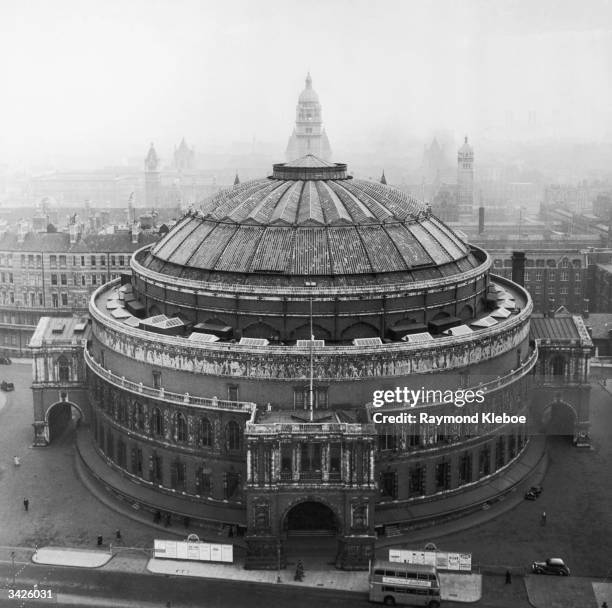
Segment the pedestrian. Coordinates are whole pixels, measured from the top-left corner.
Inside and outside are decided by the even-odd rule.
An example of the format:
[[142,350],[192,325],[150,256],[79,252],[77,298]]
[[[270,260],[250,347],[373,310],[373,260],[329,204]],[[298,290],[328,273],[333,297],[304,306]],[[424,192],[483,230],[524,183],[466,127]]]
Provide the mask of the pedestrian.
[[547,517],[546,513],[547,512],[543,511],[541,517],[541,525],[544,526],[546,525]]
[[23,501],[24,510],[27,512],[29,509],[29,500],[28,498],[24,498]]
[[102,535],[98,535],[97,538],[97,546],[102,546],[103,542],[103,537]]
[[302,581],[304,576],[304,568],[302,563],[301,560],[298,560],[295,573],[294,580],[298,581]]
[[511,572],[509,569],[506,571],[505,580],[505,584],[511,584],[512,582],[512,577]]
[[121,541],[122,539],[122,537],[120,529],[117,529],[116,532],[116,539],[117,541]]

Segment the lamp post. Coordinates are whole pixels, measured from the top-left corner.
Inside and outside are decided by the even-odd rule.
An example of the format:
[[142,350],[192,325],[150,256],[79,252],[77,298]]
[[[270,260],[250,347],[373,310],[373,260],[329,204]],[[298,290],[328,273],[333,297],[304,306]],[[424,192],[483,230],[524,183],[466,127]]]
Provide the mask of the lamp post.
[[12,587],[15,587],[16,580],[15,562],[15,558],[16,556],[15,551],[11,551],[10,558],[11,556],[12,570]]

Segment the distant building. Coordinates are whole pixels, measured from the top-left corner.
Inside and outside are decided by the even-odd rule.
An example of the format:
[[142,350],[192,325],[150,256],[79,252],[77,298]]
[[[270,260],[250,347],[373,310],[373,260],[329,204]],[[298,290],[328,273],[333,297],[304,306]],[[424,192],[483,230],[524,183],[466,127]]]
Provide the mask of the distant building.
[[144,162],[145,168],[145,205],[152,208],[158,207],[161,202],[161,184],[159,167],[160,162],[154,147],[152,142]]
[[612,221],[612,193],[602,193],[597,196],[593,202],[593,214],[599,218],[605,221]]
[[[612,260],[608,259],[607,261],[597,261],[591,266],[590,287],[590,302],[592,311],[602,313],[612,313]],[[610,258],[610,253],[603,257]]]
[[612,312],[609,313],[602,313],[586,314],[584,318],[584,322],[590,335],[595,348],[595,357],[612,357]]
[[139,248],[156,240],[159,235],[142,232],[124,232],[108,235],[92,235],[82,236],[82,227],[73,225],[70,232],[44,233],[29,232],[25,234],[8,232],[0,236],[0,349],[15,354],[22,354],[41,316],[86,312],[91,293],[101,285],[128,272],[132,253]]
[[195,154],[194,149],[189,147],[186,143],[185,138],[183,138],[178,147],[174,151],[174,169],[178,171],[193,171],[195,168]]
[[467,135],[463,145],[458,152],[457,183],[457,197],[458,213],[460,218],[473,218],[474,194],[474,152],[472,146],[469,145]]
[[[562,306],[566,307],[571,313],[580,314],[585,310],[585,300],[588,296],[588,258],[586,250],[548,249],[535,248],[522,250],[525,254],[525,279],[524,286],[529,292],[533,300],[534,312],[544,313]],[[493,273],[508,278],[512,278],[512,253],[514,249],[496,249],[491,247],[487,250],[493,261]]]
[[296,108],[296,124],[287,146],[286,158],[288,162],[309,154],[312,154],[328,162],[331,158],[331,150],[328,138],[323,127],[321,105],[317,94],[312,87],[312,78],[308,72],[305,89],[300,94]]

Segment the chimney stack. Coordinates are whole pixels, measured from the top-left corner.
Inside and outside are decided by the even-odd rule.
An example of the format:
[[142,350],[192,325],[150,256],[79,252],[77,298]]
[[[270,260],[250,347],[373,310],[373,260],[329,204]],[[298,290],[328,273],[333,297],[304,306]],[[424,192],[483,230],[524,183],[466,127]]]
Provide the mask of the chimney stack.
[[484,232],[485,224],[484,225],[485,219],[485,208],[482,206],[480,206],[478,212],[479,210],[478,219],[478,233],[479,235],[483,233]]
[[512,281],[524,287],[525,275],[525,253],[521,251],[514,251],[512,254]]

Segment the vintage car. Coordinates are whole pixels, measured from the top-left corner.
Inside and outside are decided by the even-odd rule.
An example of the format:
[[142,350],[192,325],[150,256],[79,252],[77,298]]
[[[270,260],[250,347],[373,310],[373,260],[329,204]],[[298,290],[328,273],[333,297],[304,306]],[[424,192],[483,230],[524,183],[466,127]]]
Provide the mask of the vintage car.
[[549,558],[544,561],[536,561],[532,563],[532,571],[536,574],[547,574],[565,576],[570,576],[570,570],[561,558]]

